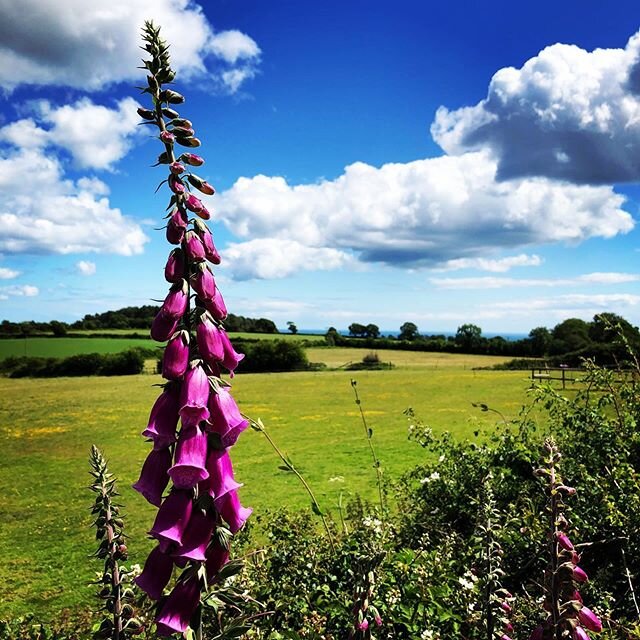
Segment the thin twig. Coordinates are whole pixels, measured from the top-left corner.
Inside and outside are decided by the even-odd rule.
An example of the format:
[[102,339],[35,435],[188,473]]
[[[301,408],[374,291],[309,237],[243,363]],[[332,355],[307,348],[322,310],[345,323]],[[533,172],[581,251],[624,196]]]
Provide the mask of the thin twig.
[[248,418],[253,429],[262,433],[276,453],[280,458],[289,471],[294,473],[303,485],[311,499],[314,506],[314,513],[320,516],[331,545],[333,551],[336,551],[334,539],[323,512],[312,490],[304,478],[287,457],[279,448],[270,436],[261,420],[255,420]]

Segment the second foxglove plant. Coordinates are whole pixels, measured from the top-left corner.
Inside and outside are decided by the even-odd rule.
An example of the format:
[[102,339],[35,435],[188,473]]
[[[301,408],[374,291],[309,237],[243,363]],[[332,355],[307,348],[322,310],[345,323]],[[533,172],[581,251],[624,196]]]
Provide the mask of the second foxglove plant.
[[[243,356],[235,351],[222,325],[228,313],[209,264],[221,263],[206,221],[211,218],[208,208],[190,189],[213,196],[213,186],[190,170],[203,164],[203,158],[189,151],[178,153],[178,145],[190,149],[200,146],[190,121],[181,117],[174,107],[185,102],[182,95],[163,86],[173,81],[175,75],[170,66],[168,46],[160,37],[160,29],[147,22],[143,30],[144,49],[149,55],[143,66],[148,71],[146,93],[152,98],[152,109],[138,109],[144,124],[156,128],[164,149],[156,162],[169,170],[165,182],[171,191],[165,237],[173,246],[163,273],[171,288],[151,326],[151,338],[166,343],[161,371],[166,382],[153,407],[144,434],[154,444],[134,488],[159,510],[149,533],[157,541],[136,584],[158,602],[157,629],[163,635],[187,632],[189,628],[200,635],[202,600],[228,559],[231,536],[240,530],[252,511],[240,504],[229,450],[248,425],[220,374],[225,370],[232,376]],[[164,595],[176,569],[181,571],[168,595]]]
[[579,565],[580,557],[569,537],[570,524],[565,514],[566,508],[564,499],[575,494],[575,489],[564,484],[558,470],[558,465],[561,455],[554,441],[548,438],[544,445],[545,458],[543,466],[536,470],[536,475],[546,480],[548,496],[547,509],[549,520],[548,540],[549,560],[545,575],[545,583],[544,608],[547,614],[545,621],[534,629],[529,640],[590,640],[589,631],[598,633],[602,630],[602,622],[596,614],[584,605],[579,589],[589,579],[586,573]]

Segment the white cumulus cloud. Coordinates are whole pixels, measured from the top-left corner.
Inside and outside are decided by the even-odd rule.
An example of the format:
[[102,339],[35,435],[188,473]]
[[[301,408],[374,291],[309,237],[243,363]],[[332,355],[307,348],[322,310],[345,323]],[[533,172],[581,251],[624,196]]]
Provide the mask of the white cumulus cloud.
[[200,5],[190,0],[112,0],[108,3],[95,3],[82,0],[21,0],[21,2],[0,1],[0,86],[10,90],[22,84],[67,86],[87,90],[101,89],[115,82],[139,80],[141,72],[135,68],[140,64],[140,30],[145,20],[151,19],[162,28],[162,35],[171,45],[172,65],[182,78],[210,78],[218,84],[222,83],[219,73],[221,65],[228,67],[259,63],[260,48],[248,35],[235,31],[215,33]]
[[1,269],[0,267],[0,279],[4,279],[6,280],[16,278],[21,273],[18,271],[13,269],[7,268],[2,267]]
[[500,69],[491,80],[486,98],[475,105],[451,111],[443,107],[438,110],[431,131],[434,138],[448,154],[460,154],[479,149],[491,150],[498,160],[498,180],[527,176],[543,176],[580,183],[600,184],[640,180],[640,32],[631,38],[624,49],[596,49],[590,52],[573,45],[555,44],[546,48],[518,69],[511,67]]
[[[289,185],[284,178],[259,175],[252,178],[240,178],[230,189],[219,195],[218,212],[227,225],[236,235],[251,241],[270,239],[293,241],[310,248],[334,250],[356,256],[361,262],[375,262],[408,267],[414,266],[441,267],[454,260],[480,258],[493,251],[518,248],[529,245],[560,242],[577,243],[592,237],[609,238],[629,231],[635,226],[631,215],[623,209],[624,198],[606,186],[578,186],[540,178],[496,182],[497,165],[489,154],[477,152],[457,156],[426,159],[403,164],[387,164],[377,168],[361,162],[350,165],[340,177],[313,184]],[[245,274],[259,271],[247,262]],[[234,248],[239,256],[243,248],[241,243]],[[506,265],[487,263],[491,267],[499,269]]]
[[8,296],[27,297],[34,297],[39,295],[39,291],[38,287],[31,285],[9,285],[11,286],[0,287],[0,295],[6,300]]
[[474,290],[508,288],[553,287],[569,287],[600,284],[606,285],[631,283],[640,281],[640,275],[635,274],[611,272],[597,272],[595,273],[585,274],[571,278],[523,278],[489,277],[443,278],[431,278],[429,282],[442,289],[461,289]]
[[444,263],[440,270],[446,271],[450,271],[466,269],[473,269],[492,272],[505,272],[515,267],[538,266],[542,265],[542,259],[537,255],[520,254],[515,256],[509,256],[502,258],[493,259],[481,257],[475,258],[463,258],[450,260]]
[[94,275],[96,272],[96,264],[89,261],[81,260],[76,263],[76,269],[81,275],[88,276]]
[[87,99],[82,99],[73,104],[56,107],[47,102],[39,102],[36,116],[13,122],[0,129],[0,134],[10,143],[20,148],[31,149],[54,147],[68,151],[80,168],[109,169],[129,151],[133,134],[141,134],[142,130],[138,127],[139,117],[136,112],[138,103],[130,97],[119,101],[115,108],[98,105]]
[[351,261],[350,255],[335,249],[310,247],[294,240],[261,238],[242,243],[232,243],[222,252],[229,272],[235,280],[258,279],[271,279],[282,278],[306,270],[328,270],[340,268]]
[[[141,253],[148,239],[138,224],[109,203],[107,185],[96,179],[85,178],[75,181],[65,178],[60,161],[53,154],[45,154],[35,149],[23,149],[0,155],[0,229],[0,253],[54,253],[65,254],[83,252],[112,253],[130,255]],[[30,181],[24,180],[25,175],[37,176],[38,188],[34,190]]]

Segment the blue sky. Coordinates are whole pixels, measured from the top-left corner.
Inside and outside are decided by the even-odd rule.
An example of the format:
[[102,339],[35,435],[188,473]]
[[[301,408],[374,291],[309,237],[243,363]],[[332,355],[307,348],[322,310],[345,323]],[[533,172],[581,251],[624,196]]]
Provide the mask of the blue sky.
[[640,22],[632,2],[468,2],[464,3],[222,0],[198,4],[184,0],[115,0],[97,10],[78,0],[27,0],[0,4],[0,165],[0,318],[72,321],[88,313],[147,303],[166,294],[162,271],[169,248],[160,228],[167,192],[153,193],[164,172],[150,167],[161,146],[137,124],[136,102],[145,103],[133,87],[144,80],[139,65],[138,32],[144,19],[153,18],[171,41],[177,88],[188,98],[180,112],[193,121],[207,162],[199,172],[219,190],[210,201],[213,233],[224,260],[214,273],[231,312],[314,328],[373,322],[390,331],[411,320],[424,332],[451,330],[468,321],[487,332],[523,332],[570,317],[589,319],[600,311],[613,311],[640,325],[639,217],[640,188]]

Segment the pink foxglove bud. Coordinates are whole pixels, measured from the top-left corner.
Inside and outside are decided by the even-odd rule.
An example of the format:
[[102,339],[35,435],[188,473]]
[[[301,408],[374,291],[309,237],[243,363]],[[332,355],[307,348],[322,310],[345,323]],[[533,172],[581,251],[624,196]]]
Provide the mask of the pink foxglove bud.
[[175,463],[168,471],[175,487],[182,489],[190,489],[209,477],[209,473],[206,468],[207,450],[207,436],[198,425],[183,427],[176,446]]
[[183,153],[178,159],[191,166],[200,166],[204,163],[204,159],[196,154],[188,153]]
[[176,111],[168,107],[164,107],[163,109],[162,107],[162,114],[166,117],[172,120],[178,118],[179,118],[179,113]]
[[577,601],[581,603],[583,602],[583,599],[581,595],[578,590],[574,590],[574,591],[571,597],[571,600],[573,600]]
[[135,579],[135,583],[153,599],[158,600],[162,595],[164,589],[170,580],[173,568],[173,561],[170,556],[162,552],[157,545],[151,552],[146,561],[142,573]]
[[205,248],[205,255],[207,259],[214,264],[220,264],[221,261],[220,256],[214,244],[212,235],[205,223],[196,220],[194,224],[195,231],[199,236]]
[[170,339],[165,349],[162,360],[162,373],[163,377],[169,380],[179,380],[186,372],[189,360],[189,333],[184,330],[175,333]]
[[148,456],[143,465],[140,478],[132,487],[142,495],[151,504],[160,507],[163,493],[168,484],[169,478],[168,471],[171,464],[171,452],[169,448],[157,450],[153,449]]
[[211,431],[219,436],[222,447],[229,448],[235,444],[239,436],[248,426],[248,421],[242,416],[234,399],[226,388],[220,387],[216,392],[211,393],[209,403]]
[[176,490],[174,489],[163,502],[157,514],[153,527],[149,533],[154,537],[160,541],[160,546],[163,551],[167,549],[171,543],[180,545],[193,509],[192,495],[190,491]]
[[512,640],[509,635],[503,634],[500,636],[500,640]]
[[506,602],[501,602],[500,605],[501,609],[507,614],[511,612],[512,610],[511,606]]
[[190,620],[193,614],[200,602],[200,585],[197,576],[195,574],[186,580],[178,581],[162,607],[156,620],[157,630],[159,634],[167,636],[172,636],[176,633],[182,634],[188,629]]
[[167,225],[166,232],[167,241],[172,244],[180,244],[183,240],[187,224],[186,215],[177,208],[172,211]]
[[215,189],[207,182],[203,180],[197,176],[193,174],[188,174],[187,178],[190,184],[206,195],[214,195]]
[[241,353],[236,352],[231,343],[226,332],[221,330],[221,336],[224,352],[222,363],[225,368],[229,370],[231,376],[233,377],[235,370],[240,362],[244,359],[245,355]]
[[152,339],[159,342],[166,342],[172,334],[176,331],[178,324],[178,320],[168,315],[161,310],[155,317],[151,324],[150,334]]
[[184,535],[182,545],[175,550],[173,555],[183,558],[198,561],[205,561],[207,547],[211,539],[215,523],[214,519],[208,516],[200,509],[195,509],[192,513],[192,515]]
[[205,308],[210,312],[214,319],[221,321],[227,317],[227,309],[219,289],[217,288],[212,300],[205,300],[204,303]]
[[583,628],[579,626],[577,626],[573,631],[572,636],[572,640],[590,640],[589,636]]
[[197,214],[197,213],[201,212],[204,206],[200,199],[192,194],[188,194],[185,198],[184,202],[186,207],[191,211]]
[[170,164],[169,168],[171,173],[177,176],[184,172],[186,170],[185,169],[184,165],[179,162],[174,162]]
[[573,551],[574,547],[567,535],[563,533],[559,532],[556,535],[557,542],[562,548],[568,551]]
[[184,314],[187,308],[188,300],[188,286],[186,280],[182,279],[171,286],[170,290],[163,303],[159,313],[178,321]]
[[213,299],[216,289],[215,280],[209,268],[205,262],[198,262],[195,267],[195,272],[191,279],[191,284],[194,290],[203,301],[209,300]]
[[193,126],[192,122],[189,120],[181,118],[173,118],[170,124],[173,126],[192,128]]
[[583,583],[588,581],[588,576],[584,570],[578,566],[575,566],[573,570],[573,578],[576,582]]
[[203,261],[206,259],[204,247],[198,235],[192,231],[187,231],[185,238],[185,248],[188,259],[192,262]]
[[174,284],[184,278],[184,255],[182,249],[176,248],[169,255],[165,268],[164,274],[167,281]]
[[175,434],[179,415],[179,398],[176,386],[171,384],[166,387],[164,392],[158,397],[151,411],[147,427],[142,435],[153,439],[154,443],[154,448],[159,449],[165,448],[174,443],[176,438]]
[[377,613],[376,614],[374,617],[374,621],[377,627],[382,625],[382,620],[381,616]]
[[224,347],[222,341],[220,329],[214,323],[211,317],[208,313],[204,313],[199,318],[196,331],[197,333],[197,339],[198,349],[201,356],[207,363],[214,363],[223,359],[224,355]]
[[513,632],[514,628],[512,624],[508,621],[506,621],[504,625],[504,629],[502,629],[506,632]]
[[369,627],[369,623],[367,619],[363,618],[362,620],[358,622],[357,627],[358,630],[362,631],[366,631]]
[[591,631],[598,632],[602,631],[602,623],[598,616],[589,609],[583,606],[578,613],[578,617],[581,624],[587,629]]
[[188,127],[178,126],[174,126],[171,130],[173,134],[177,137],[192,137],[195,133],[193,129]]
[[235,534],[240,530],[253,511],[251,508],[243,507],[241,504],[236,490],[232,490],[218,498],[214,500],[215,508],[227,524],[230,531]]
[[162,131],[159,135],[160,140],[164,143],[168,144],[172,144],[174,142],[175,138],[175,137],[171,132],[167,131]]
[[192,361],[185,375],[183,383],[181,387],[180,402],[180,411],[179,411],[183,426],[198,425],[200,422],[209,418],[209,412],[208,405],[210,390],[210,382],[199,361]]
[[171,173],[168,178],[168,183],[169,187],[174,194],[184,194],[186,189],[183,183],[180,178]]

